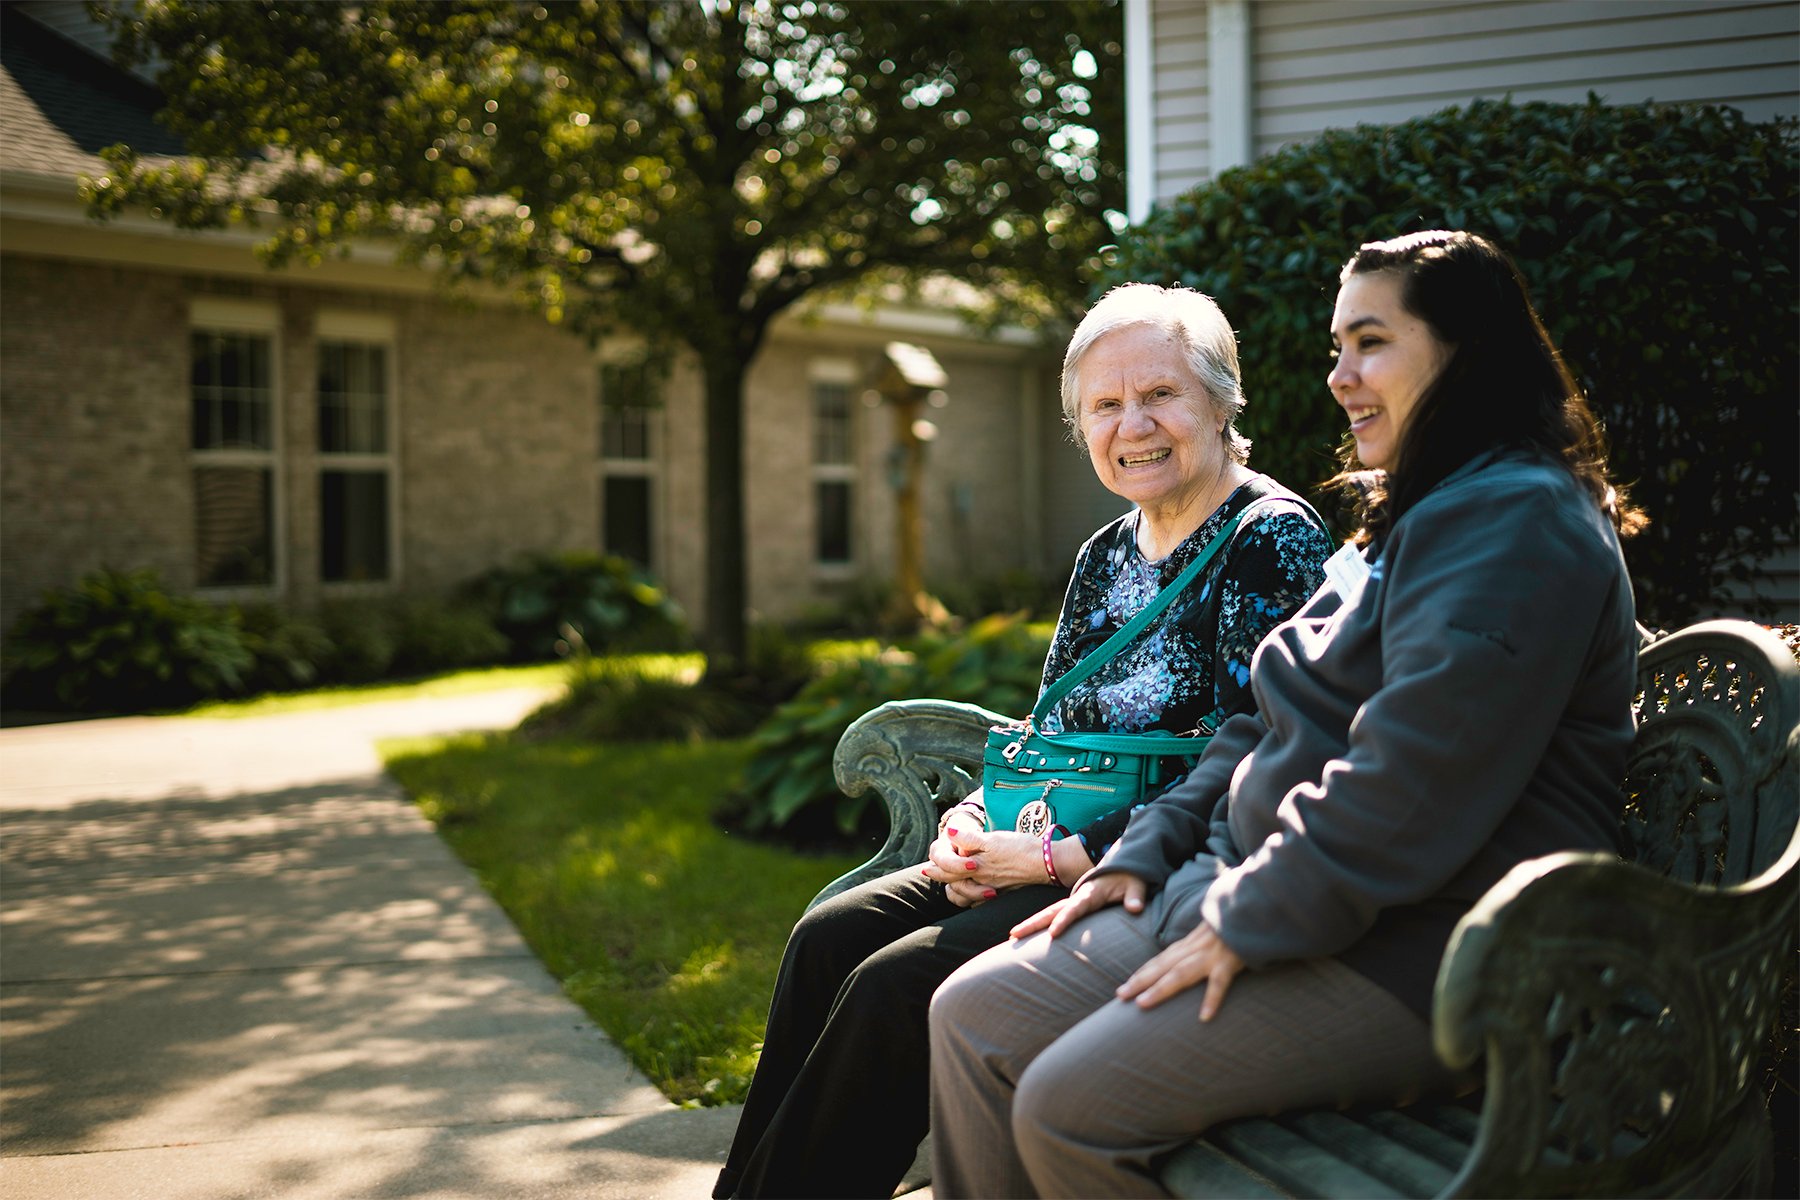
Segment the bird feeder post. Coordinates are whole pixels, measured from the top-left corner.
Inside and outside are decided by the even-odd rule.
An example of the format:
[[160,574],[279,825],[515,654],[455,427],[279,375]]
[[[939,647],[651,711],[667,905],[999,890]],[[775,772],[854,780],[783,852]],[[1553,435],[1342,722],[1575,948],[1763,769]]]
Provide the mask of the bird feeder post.
[[947,375],[927,348],[895,341],[885,347],[885,362],[876,389],[895,417],[895,442],[891,457],[890,481],[896,491],[896,594],[890,616],[897,625],[916,627],[932,620],[942,607],[926,593],[923,578],[924,544],[922,489],[926,449],[937,428],[923,416],[927,404],[942,404]]

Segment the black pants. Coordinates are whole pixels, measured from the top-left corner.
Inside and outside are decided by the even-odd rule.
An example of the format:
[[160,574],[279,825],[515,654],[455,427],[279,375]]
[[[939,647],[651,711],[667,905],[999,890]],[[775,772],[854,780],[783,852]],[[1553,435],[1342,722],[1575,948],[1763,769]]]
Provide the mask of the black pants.
[[902,1179],[928,1129],[928,1006],[934,991],[958,966],[1005,939],[1012,925],[1068,893],[1048,885],[1020,888],[972,909],[960,909],[915,866],[863,884],[806,913],[790,936],[776,983],[764,1044],[727,1161],[713,1193],[715,1197],[889,1197]]

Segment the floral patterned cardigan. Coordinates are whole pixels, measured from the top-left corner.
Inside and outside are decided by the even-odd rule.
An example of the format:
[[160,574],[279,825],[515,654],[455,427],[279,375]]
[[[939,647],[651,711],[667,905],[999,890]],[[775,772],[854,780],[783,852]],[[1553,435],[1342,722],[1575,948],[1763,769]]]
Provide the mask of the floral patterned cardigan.
[[[1136,614],[1202,550],[1231,516],[1260,500],[1268,498],[1173,604],[1134,642],[1062,700],[1044,721],[1047,730],[1138,732],[1153,728],[1209,734],[1228,716],[1256,710],[1249,684],[1251,658],[1262,637],[1300,608],[1324,580],[1323,563],[1335,547],[1312,508],[1268,476],[1259,474],[1244,484],[1165,559],[1148,563],[1137,547],[1138,513],[1135,509],[1097,531],[1079,551],[1042,676],[1047,688]],[[1115,812],[1076,832],[1095,862],[1122,832],[1135,806]]]

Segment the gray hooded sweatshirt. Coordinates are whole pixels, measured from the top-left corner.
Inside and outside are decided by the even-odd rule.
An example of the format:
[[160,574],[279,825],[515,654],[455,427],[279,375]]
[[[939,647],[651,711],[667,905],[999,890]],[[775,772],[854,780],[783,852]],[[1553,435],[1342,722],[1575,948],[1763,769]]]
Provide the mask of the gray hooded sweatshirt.
[[1523,450],[1488,453],[1459,469],[1401,517],[1376,551],[1363,552],[1255,651],[1251,681],[1260,713],[1228,720],[1188,778],[1139,812],[1092,874],[1129,872],[1167,890],[1159,936],[1170,944],[1206,920],[1249,966],[1334,955],[1427,1017],[1438,962],[1457,919],[1515,864],[1561,850],[1615,850],[1635,686],[1636,628],[1629,580],[1612,524],[1569,472],[1547,456]]

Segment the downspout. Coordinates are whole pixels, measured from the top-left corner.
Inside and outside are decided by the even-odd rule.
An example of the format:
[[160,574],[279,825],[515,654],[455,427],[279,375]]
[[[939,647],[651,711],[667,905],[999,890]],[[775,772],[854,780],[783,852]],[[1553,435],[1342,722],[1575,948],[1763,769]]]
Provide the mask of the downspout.
[[1154,135],[1154,91],[1155,63],[1150,0],[1125,0],[1126,134],[1127,218],[1134,226],[1144,220],[1154,203],[1157,189],[1156,150]]
[[1210,134],[1210,177],[1215,177],[1228,168],[1249,163],[1253,157],[1253,110],[1251,27],[1248,0],[1211,0],[1208,6],[1208,55]]

